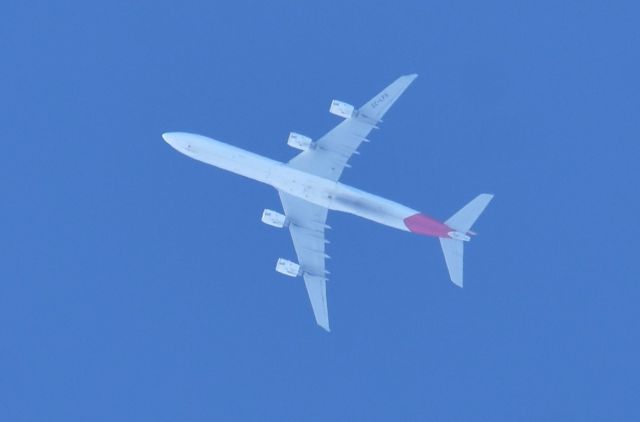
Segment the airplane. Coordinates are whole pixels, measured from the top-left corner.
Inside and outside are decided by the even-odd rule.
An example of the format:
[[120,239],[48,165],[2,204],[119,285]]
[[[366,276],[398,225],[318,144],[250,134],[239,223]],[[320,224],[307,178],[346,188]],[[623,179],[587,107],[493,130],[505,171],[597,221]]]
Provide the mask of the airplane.
[[330,332],[326,290],[328,272],[325,267],[325,260],[330,257],[325,253],[325,231],[331,227],[326,224],[328,210],[334,210],[352,214],[393,228],[439,239],[451,281],[459,287],[463,287],[463,246],[475,233],[470,228],[494,196],[490,194],[480,194],[446,221],[441,222],[401,204],[338,182],[344,169],[350,167],[348,161],[357,152],[359,145],[370,141],[366,138],[373,129],[377,129],[385,114],[418,75],[413,74],[400,77],[359,108],[338,100],[332,100],[329,112],[345,119],[317,141],[296,132],[290,132],[287,144],[302,151],[287,163],[279,162],[201,135],[182,132],[169,132],[162,135],[164,140],[182,154],[205,163],[272,186],[278,191],[284,212],[264,209],[261,219],[263,223],[278,228],[288,228],[298,259],[297,263],[279,257],[275,270],[287,276],[303,277],[317,325]]

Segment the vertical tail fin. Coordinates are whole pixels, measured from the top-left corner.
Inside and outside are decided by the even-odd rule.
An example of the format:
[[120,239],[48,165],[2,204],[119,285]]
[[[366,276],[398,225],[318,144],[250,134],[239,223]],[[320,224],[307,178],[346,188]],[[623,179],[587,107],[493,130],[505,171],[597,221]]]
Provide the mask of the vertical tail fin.
[[[446,225],[456,230],[468,240],[467,234],[479,216],[484,210],[493,197],[493,195],[487,194],[480,194],[461,209],[446,221]],[[443,237],[439,238],[450,277],[452,282],[460,287],[463,287],[463,256],[464,244],[462,238],[450,238]]]

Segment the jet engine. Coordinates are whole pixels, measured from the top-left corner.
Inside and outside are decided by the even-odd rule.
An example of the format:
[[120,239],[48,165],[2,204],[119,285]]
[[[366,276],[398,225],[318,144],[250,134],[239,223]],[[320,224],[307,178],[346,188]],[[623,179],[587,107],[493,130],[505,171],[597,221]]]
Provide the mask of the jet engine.
[[330,113],[345,118],[350,118],[354,116],[355,110],[354,106],[337,100],[333,100],[330,109]]
[[276,265],[276,271],[282,274],[292,277],[298,277],[301,273],[300,269],[300,265],[288,260],[281,258],[279,258]]
[[305,151],[309,149],[314,149],[316,145],[311,138],[295,132],[291,132],[288,139],[287,144],[292,147],[300,150]]
[[278,228],[282,228],[288,225],[288,220],[285,215],[279,213],[273,210],[265,209],[262,215],[261,221],[266,224]]

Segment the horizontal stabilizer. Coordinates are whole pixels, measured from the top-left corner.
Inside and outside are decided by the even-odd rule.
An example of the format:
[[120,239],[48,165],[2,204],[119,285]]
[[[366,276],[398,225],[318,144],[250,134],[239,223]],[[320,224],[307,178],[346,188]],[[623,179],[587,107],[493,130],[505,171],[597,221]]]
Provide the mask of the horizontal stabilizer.
[[481,194],[471,201],[445,222],[449,227],[453,228],[462,233],[467,233],[480,215],[494,196],[490,194]]
[[463,260],[464,242],[469,240],[470,229],[480,215],[494,196],[490,194],[480,194],[461,209],[445,222],[447,226],[458,231],[458,233],[448,234],[454,237],[440,237],[440,243],[445,259],[448,271],[452,282],[458,286],[463,288]]
[[463,287],[463,255],[464,245],[463,241],[449,238],[439,238],[440,242],[445,259],[450,278],[453,283],[460,287]]

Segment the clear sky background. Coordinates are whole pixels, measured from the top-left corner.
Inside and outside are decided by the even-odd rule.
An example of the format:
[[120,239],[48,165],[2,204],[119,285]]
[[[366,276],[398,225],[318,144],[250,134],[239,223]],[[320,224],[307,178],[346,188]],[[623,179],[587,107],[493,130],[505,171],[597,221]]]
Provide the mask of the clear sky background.
[[[0,8],[0,114],[2,151],[0,155],[0,421],[354,420],[638,420],[639,370],[638,192],[640,147],[640,12],[635,1],[488,1],[303,2],[5,1]],[[164,131],[192,131],[284,161],[297,153],[285,144],[291,129],[318,138],[340,121],[327,112],[333,98],[361,105],[402,73],[421,75],[391,110],[341,180],[444,220],[481,191],[497,195],[475,227],[479,234],[466,249],[464,290],[450,283],[437,241],[386,228],[349,215],[331,213],[329,305],[332,333],[316,327],[302,281],[275,273],[275,259],[295,257],[289,234],[259,223],[263,208],[281,209],[274,189],[187,159],[162,141]]]

